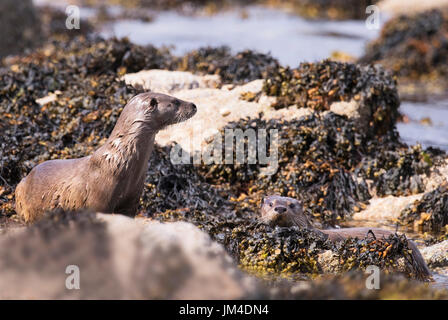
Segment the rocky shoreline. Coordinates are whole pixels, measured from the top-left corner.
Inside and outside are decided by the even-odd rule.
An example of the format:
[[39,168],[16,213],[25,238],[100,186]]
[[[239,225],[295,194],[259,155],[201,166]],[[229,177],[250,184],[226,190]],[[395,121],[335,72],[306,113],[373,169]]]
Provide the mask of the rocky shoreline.
[[[306,229],[270,227],[257,222],[258,209],[263,196],[275,193],[300,199],[309,218],[319,227],[335,227],[354,221],[385,220],[419,232],[420,247],[429,267],[436,272],[447,267],[448,206],[447,167],[448,155],[439,149],[404,145],[395,129],[400,103],[396,80],[392,73],[379,66],[369,66],[325,60],[292,68],[282,66],[273,57],[248,50],[234,54],[227,48],[202,48],[177,57],[167,49],[136,45],[125,39],[105,39],[83,35],[70,38],[56,38],[30,53],[4,59],[0,71],[0,111],[3,116],[0,120],[0,233],[0,245],[7,249],[0,253],[0,265],[5,273],[0,282],[0,292],[8,292],[3,298],[37,296],[42,293],[30,289],[29,283],[48,284],[48,290],[41,298],[304,298],[326,298],[339,288],[352,288],[354,293],[343,293],[339,298],[387,298],[398,294],[403,298],[448,298],[446,292],[436,290],[424,283],[415,284],[415,271],[405,236],[400,232],[387,239],[350,239],[336,246]],[[164,92],[195,103],[198,107],[197,115],[184,123],[165,129],[157,136],[137,219],[86,212],[53,212],[35,225],[22,226],[15,215],[13,193],[16,185],[31,168],[45,160],[81,157],[89,154],[105,141],[125,103],[133,96],[145,90]],[[196,156],[211,146],[215,135],[224,131],[251,128],[278,131],[280,139],[277,171],[272,175],[264,175],[266,167],[259,164],[207,164],[193,161]],[[56,271],[73,258],[83,265],[91,286],[77,296],[68,296],[57,287]],[[380,266],[384,274],[384,291],[378,293],[366,291],[362,271],[371,264]],[[188,153],[188,164],[173,164],[170,157],[173,146]],[[43,262],[49,270],[37,273]],[[346,276],[329,278],[334,273]]]

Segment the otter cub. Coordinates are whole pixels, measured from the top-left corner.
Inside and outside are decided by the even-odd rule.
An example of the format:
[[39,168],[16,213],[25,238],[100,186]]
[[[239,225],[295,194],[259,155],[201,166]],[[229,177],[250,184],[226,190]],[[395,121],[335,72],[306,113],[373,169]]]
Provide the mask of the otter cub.
[[192,103],[180,100],[167,95],[149,92],[140,94],[132,98],[124,108],[110,136],[104,145],[97,149],[92,155],[77,159],[63,160],[50,160],[37,165],[18,185],[15,192],[16,200],[16,212],[27,222],[31,222],[42,216],[44,212],[59,208],[67,210],[91,209],[97,212],[110,213],[119,213],[127,215],[136,215],[139,199],[142,193],[150,156],[153,150],[155,136],[157,132],[170,125],[187,120],[196,113],[196,106]]
[[[260,212],[261,216],[261,221],[272,226],[279,226],[283,227],[296,226],[300,228],[306,228],[317,232],[324,235],[331,241],[335,242],[342,241],[348,238],[357,238],[362,239],[366,237],[369,233],[373,233],[378,238],[383,237],[387,237],[394,234],[387,230],[376,228],[360,227],[354,228],[332,229],[315,229],[303,211],[303,207],[299,201],[292,198],[273,195],[266,197],[263,201]],[[409,240],[409,246],[412,250],[412,255],[417,264],[416,268],[419,275],[423,280],[429,278],[431,274],[421,254],[413,241]]]

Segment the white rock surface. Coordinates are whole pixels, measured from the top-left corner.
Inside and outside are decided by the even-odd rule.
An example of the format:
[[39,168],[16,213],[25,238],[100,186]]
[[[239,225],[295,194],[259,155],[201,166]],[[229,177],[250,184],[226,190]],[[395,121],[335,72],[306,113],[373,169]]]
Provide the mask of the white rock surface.
[[397,219],[400,215],[401,211],[408,205],[419,199],[423,196],[423,193],[420,194],[400,197],[389,196],[382,198],[375,198],[371,199],[369,204],[366,209],[361,211],[357,212],[353,215],[353,219],[358,220],[393,220]]

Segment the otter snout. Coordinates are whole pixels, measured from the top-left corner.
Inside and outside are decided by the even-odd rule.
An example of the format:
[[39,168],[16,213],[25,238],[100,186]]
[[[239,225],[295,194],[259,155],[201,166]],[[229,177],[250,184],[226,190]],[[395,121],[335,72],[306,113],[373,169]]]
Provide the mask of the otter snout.
[[287,211],[287,208],[283,206],[276,206],[274,209],[274,211],[281,214]]

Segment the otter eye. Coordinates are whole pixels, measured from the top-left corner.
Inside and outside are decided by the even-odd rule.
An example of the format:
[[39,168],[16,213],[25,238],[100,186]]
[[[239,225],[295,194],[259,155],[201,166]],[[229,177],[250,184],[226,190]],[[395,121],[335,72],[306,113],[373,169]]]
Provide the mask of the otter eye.
[[175,107],[178,108],[180,105],[181,104],[179,100],[175,100],[172,102]]
[[290,203],[289,206],[291,209],[295,207],[296,206],[292,203]]
[[150,106],[153,108],[157,106],[158,104],[158,102],[156,98],[151,98],[150,102]]
[[268,204],[270,205],[268,206],[273,207],[273,203],[272,202]]

